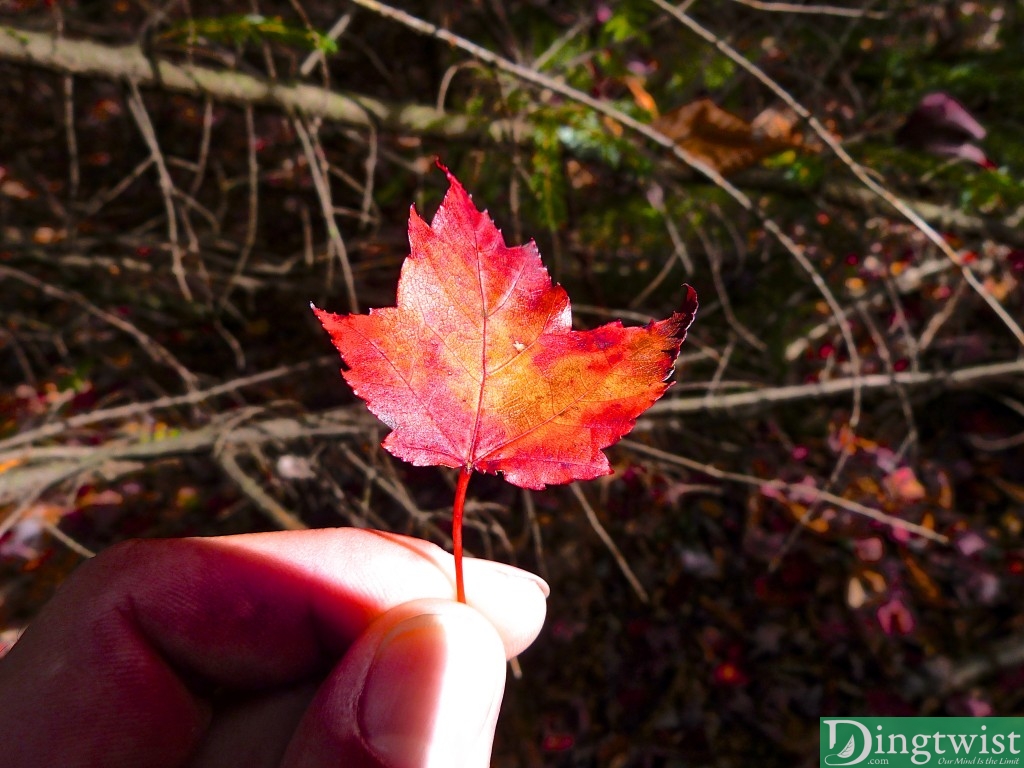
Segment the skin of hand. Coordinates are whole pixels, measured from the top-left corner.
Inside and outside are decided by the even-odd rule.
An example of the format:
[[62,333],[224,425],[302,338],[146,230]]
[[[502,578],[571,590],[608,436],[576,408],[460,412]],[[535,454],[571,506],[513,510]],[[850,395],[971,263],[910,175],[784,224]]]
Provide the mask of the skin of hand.
[[538,636],[544,620],[547,585],[536,576],[507,565],[469,558],[464,562],[468,606],[455,602],[452,557],[433,544],[400,535],[353,529],[329,529],[190,539],[130,541],[113,547],[79,567],[0,663],[0,763],[6,766],[205,768],[212,766],[394,768],[487,766],[505,680],[505,660],[523,651]]

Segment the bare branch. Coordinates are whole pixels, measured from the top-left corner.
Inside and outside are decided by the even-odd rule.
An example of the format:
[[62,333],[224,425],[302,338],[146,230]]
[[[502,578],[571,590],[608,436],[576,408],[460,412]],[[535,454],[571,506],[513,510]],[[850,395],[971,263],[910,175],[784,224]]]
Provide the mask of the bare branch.
[[831,16],[847,18],[865,18],[875,20],[884,20],[890,17],[890,13],[828,5],[817,5],[813,4],[805,5],[782,2],[764,2],[760,0],[733,0],[733,2],[761,11],[808,15]]
[[866,393],[876,391],[889,393],[894,386],[920,388],[931,386],[954,389],[996,379],[1020,377],[1024,372],[1024,359],[1014,361],[990,364],[950,371],[904,372],[840,378],[825,382],[760,389],[752,391],[707,397],[687,398],[666,398],[655,403],[647,413],[655,417],[713,411],[757,410],[774,407],[784,403],[819,400],[847,394],[855,388],[859,388]]

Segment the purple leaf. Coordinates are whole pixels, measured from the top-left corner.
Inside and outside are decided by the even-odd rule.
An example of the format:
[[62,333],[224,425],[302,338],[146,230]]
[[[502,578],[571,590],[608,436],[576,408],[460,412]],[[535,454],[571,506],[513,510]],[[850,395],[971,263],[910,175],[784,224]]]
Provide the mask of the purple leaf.
[[985,137],[986,129],[955,99],[943,92],[934,92],[924,96],[895,136],[897,144],[941,156],[960,158],[987,168],[995,167],[981,149],[970,141],[979,141]]

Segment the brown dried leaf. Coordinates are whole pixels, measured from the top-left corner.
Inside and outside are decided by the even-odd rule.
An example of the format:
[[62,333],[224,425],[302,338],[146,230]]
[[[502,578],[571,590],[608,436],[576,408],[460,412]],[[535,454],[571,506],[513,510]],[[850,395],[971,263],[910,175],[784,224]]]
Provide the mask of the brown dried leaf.
[[730,174],[752,166],[765,158],[783,151],[803,147],[803,137],[794,132],[795,120],[785,112],[774,108],[767,108],[750,123],[720,108],[709,99],[701,99],[677,108],[656,119],[653,124],[656,129],[674,140],[681,148],[723,174]]

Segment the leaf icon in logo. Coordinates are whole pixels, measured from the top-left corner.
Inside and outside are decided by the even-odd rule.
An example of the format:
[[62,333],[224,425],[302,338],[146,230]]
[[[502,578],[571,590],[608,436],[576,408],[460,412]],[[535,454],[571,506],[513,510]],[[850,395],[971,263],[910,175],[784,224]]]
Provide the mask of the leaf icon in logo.
[[849,757],[853,754],[855,747],[855,737],[851,736],[847,744],[836,756],[841,758],[845,758]]

